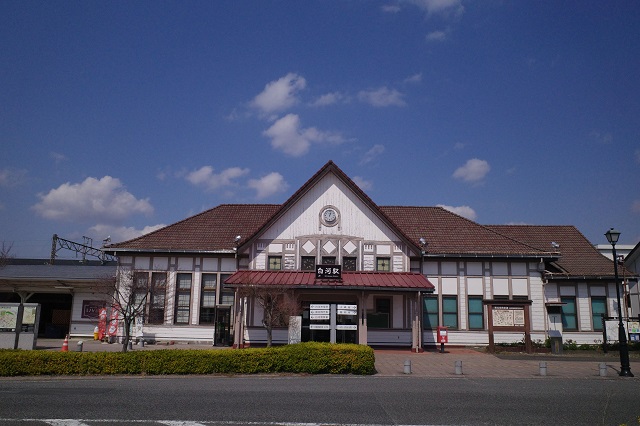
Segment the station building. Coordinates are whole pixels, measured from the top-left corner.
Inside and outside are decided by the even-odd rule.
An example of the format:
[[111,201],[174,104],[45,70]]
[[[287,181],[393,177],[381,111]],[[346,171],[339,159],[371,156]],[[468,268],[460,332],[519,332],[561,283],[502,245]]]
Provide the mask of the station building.
[[[375,346],[402,346],[418,350],[437,343],[437,326],[447,326],[449,345],[486,345],[493,342],[542,341],[551,336],[591,345],[603,339],[601,315],[613,315],[617,312],[614,267],[574,226],[482,225],[439,207],[379,206],[335,164],[329,161],[283,204],[224,204],[135,239],[110,245],[105,249],[118,257],[120,271],[134,271],[136,277],[151,283],[142,332],[146,340],[202,341],[240,347],[265,344],[268,335],[262,324],[265,311],[255,298],[241,296],[247,287],[274,287],[291,289],[300,303],[301,339],[365,344]],[[274,330],[273,343],[287,343],[289,329],[282,327]],[[627,282],[637,283],[638,274],[626,273]]]

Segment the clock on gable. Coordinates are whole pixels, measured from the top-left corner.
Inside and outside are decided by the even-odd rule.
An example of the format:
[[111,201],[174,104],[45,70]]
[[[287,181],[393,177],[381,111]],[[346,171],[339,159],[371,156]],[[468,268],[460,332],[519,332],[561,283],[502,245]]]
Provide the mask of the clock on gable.
[[325,206],[321,211],[320,216],[321,222],[326,226],[335,226],[339,221],[339,212],[335,207],[331,206]]

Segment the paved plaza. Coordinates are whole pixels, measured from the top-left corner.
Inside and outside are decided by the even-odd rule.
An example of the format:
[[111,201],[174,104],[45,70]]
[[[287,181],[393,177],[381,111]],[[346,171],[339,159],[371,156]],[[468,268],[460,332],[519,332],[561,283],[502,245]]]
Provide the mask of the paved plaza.
[[[444,354],[437,350],[414,353],[407,349],[375,349],[377,376],[403,376],[445,378],[538,378],[542,379],[561,378],[590,378],[599,379],[640,380],[640,357],[633,353],[631,359],[631,371],[635,374],[635,378],[619,377],[620,363],[617,352],[605,354],[580,351],[566,352],[560,355],[542,354],[489,354],[480,349],[456,347],[446,347]],[[69,339],[69,352],[80,350],[78,342],[82,341],[82,350],[91,352],[102,351],[119,352],[123,346],[118,343],[110,344],[92,340]],[[132,344],[132,350],[187,349],[216,349],[209,344],[164,343],[160,344],[147,344],[143,346]],[[38,339],[37,350],[61,350],[63,339]],[[601,374],[601,366],[604,362],[606,368]],[[541,363],[546,363],[546,369],[541,367]],[[224,347],[217,347],[219,349],[229,349]]]

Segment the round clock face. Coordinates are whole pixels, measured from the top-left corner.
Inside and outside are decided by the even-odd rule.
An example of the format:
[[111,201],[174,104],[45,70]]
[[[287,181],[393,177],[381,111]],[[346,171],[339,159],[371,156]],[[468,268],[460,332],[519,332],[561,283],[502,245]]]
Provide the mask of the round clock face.
[[336,221],[337,219],[337,214],[335,210],[328,208],[330,209],[326,209],[323,213],[323,217],[324,221],[328,223],[332,223]]

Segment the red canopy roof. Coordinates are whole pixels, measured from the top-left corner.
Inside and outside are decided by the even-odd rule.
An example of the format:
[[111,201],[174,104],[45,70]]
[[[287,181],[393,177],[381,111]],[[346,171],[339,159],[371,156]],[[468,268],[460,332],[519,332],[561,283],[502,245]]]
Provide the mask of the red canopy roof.
[[250,285],[261,286],[282,286],[298,288],[338,288],[398,290],[417,290],[432,291],[436,288],[423,274],[407,272],[399,273],[371,272],[342,272],[342,279],[316,279],[315,272],[303,271],[277,271],[243,270],[235,273],[225,281],[225,285],[236,286],[246,286]]

